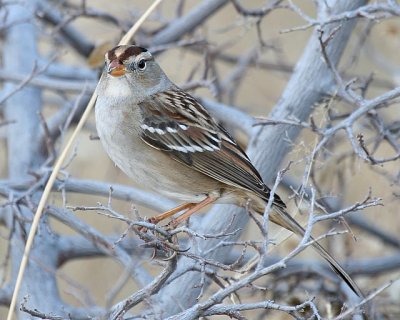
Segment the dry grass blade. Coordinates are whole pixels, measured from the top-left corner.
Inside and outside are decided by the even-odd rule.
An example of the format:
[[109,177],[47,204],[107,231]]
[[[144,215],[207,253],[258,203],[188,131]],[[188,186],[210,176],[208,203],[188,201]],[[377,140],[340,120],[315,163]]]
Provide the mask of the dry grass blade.
[[[21,262],[16,282],[7,317],[7,320],[12,320],[14,310],[24,274],[27,264],[30,252],[36,231],[49,195],[58,173],[75,139],[85,123],[95,103],[97,97],[96,90],[95,90],[78,124],[55,164],[51,175],[46,185],[36,211],[28,237]],[[146,11],[121,40],[119,43],[121,45],[129,43],[135,33],[146,19],[163,0],[155,0],[151,6]]]

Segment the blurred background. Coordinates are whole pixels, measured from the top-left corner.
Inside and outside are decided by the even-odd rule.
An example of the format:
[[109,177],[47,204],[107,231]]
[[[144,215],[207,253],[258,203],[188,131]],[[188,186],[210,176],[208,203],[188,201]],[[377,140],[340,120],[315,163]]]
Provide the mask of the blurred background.
[[[194,31],[182,39],[195,45],[174,44],[166,48],[155,47],[156,58],[172,81],[189,89],[196,96],[217,100],[237,108],[255,117],[266,117],[279,99],[312,32],[312,27],[301,30],[290,30],[308,24],[299,14],[285,7],[288,2],[282,1],[282,7],[274,10],[260,21],[254,17],[240,15],[232,4],[225,5]],[[49,1],[63,16],[60,24],[71,26],[95,48],[88,57],[74,50],[63,37],[61,25],[46,23],[39,16],[37,23],[40,55],[46,60],[55,55],[57,62],[75,67],[83,73],[79,81],[92,87],[101,71],[104,52],[117,44],[121,36],[153,1],[114,0],[65,1]],[[399,177],[399,160],[372,166],[356,156],[345,134],[338,134],[324,155],[316,161],[312,181],[319,186],[320,197],[331,198],[345,207],[361,200],[371,191],[372,196],[382,198],[383,206],[373,207],[355,214],[387,234],[396,236],[400,243],[398,209],[400,198]],[[352,35],[338,69],[345,79],[371,79],[365,93],[366,98],[372,98],[399,86],[400,72],[399,54],[400,46],[400,22],[398,18],[375,20],[361,19]],[[104,307],[125,297],[138,289],[130,278],[110,299],[110,294],[124,270],[118,263],[108,257],[71,260],[57,271],[60,293],[64,300],[76,306],[99,305]],[[140,188],[115,167],[104,151],[99,140],[93,139],[97,134],[93,114],[76,141],[73,154],[65,170],[70,177],[97,180],[112,184],[117,183]],[[380,258],[399,255],[399,247],[387,243],[359,227],[351,225],[353,235],[337,236],[323,242],[339,260]],[[142,31],[135,38],[138,45],[146,46],[151,33],[196,7],[201,1],[165,0],[143,26]],[[309,130],[304,130],[281,166],[293,161],[288,177],[301,184],[307,159],[319,136]],[[400,282],[397,281],[374,300],[384,319],[400,318]],[[77,211],[73,214],[105,234],[123,234],[126,230],[125,224],[92,211]],[[66,92],[44,89],[44,115],[49,118],[67,103],[74,104],[80,91]],[[49,202],[58,206],[94,206],[99,202],[107,205],[107,198],[66,192],[64,200],[61,193],[53,193]],[[357,277],[357,281],[366,293],[387,282],[400,277],[400,267],[383,272]],[[0,179],[7,179],[7,125],[0,126]],[[116,211],[129,216],[134,206],[144,217],[158,213],[134,203],[114,199],[112,205]],[[381,116],[392,124],[399,120],[398,104],[378,109]],[[0,226],[0,257],[7,261],[9,229]],[[358,122],[354,132],[362,132],[366,140],[374,138],[376,133],[367,120]],[[316,9],[314,1],[292,1],[306,15],[316,17]],[[381,142],[373,155],[383,158],[396,155],[387,143]],[[318,126],[327,125],[326,107],[316,107],[313,117]],[[289,186],[282,185],[278,192],[292,209],[296,205]],[[89,9],[116,19],[78,16],[83,4]],[[298,239],[293,237],[272,252],[283,255],[296,245]],[[332,112],[337,116],[345,115],[356,107],[337,102]],[[61,234],[76,234],[70,228],[52,219],[51,226]],[[245,148],[248,137],[238,128],[227,126]],[[262,8],[267,1],[240,1],[247,10]],[[160,270],[148,258],[148,262],[142,262],[152,275],[157,275]],[[241,238],[249,239],[257,228],[252,221]],[[271,319],[291,319],[285,313],[272,312]],[[300,258],[318,258],[312,250],[306,250]],[[73,124],[56,145],[60,147],[72,131]],[[315,229],[319,232],[327,232],[331,226],[327,224]],[[0,318],[4,318],[7,307],[1,306]],[[7,278],[7,269],[4,264],[0,271]],[[244,299],[251,299],[251,289],[246,293]],[[299,303],[294,297],[284,303]],[[239,59],[248,59],[241,67]],[[211,58],[213,52],[218,52],[217,58]],[[0,198],[0,204],[7,200]],[[8,77],[3,75],[2,82]],[[251,313],[246,314],[251,319]]]

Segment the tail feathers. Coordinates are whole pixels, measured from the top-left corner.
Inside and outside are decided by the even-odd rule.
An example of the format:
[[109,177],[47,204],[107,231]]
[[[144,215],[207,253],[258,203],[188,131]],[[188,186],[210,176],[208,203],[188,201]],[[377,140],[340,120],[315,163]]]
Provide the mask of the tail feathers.
[[[357,285],[341,266],[318,242],[314,241],[312,245],[317,251],[330,265],[334,272],[338,274],[343,280],[352,290],[355,293],[360,297],[363,297],[363,293]],[[271,221],[296,234],[302,237],[304,236],[305,231],[301,225],[286,212],[283,208],[278,206],[274,206],[272,212],[271,210],[270,219]],[[311,237],[312,241],[314,239]]]

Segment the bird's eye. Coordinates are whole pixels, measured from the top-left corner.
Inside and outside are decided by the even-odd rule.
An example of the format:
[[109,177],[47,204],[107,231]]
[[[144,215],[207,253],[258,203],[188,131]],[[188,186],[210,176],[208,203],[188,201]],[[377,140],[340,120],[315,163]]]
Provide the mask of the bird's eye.
[[138,61],[137,66],[138,69],[143,71],[146,67],[146,61],[143,59],[142,59]]

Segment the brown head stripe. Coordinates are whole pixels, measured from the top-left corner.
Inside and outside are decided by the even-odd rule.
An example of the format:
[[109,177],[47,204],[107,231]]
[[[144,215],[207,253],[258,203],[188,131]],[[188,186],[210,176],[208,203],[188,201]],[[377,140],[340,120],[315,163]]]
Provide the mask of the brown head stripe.
[[119,57],[120,60],[123,61],[128,58],[132,56],[137,56],[142,53],[145,52],[147,52],[147,49],[141,47],[135,46],[131,46],[127,48]]
[[[148,52],[146,51],[148,50],[142,47],[134,46],[117,46],[110,50],[107,55],[108,55],[108,59],[111,61],[118,58],[121,62],[132,56],[136,56],[144,52]],[[125,47],[125,51],[124,49],[121,53],[121,47]],[[119,55],[117,56],[117,51]]]

